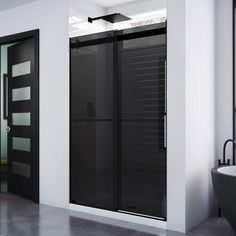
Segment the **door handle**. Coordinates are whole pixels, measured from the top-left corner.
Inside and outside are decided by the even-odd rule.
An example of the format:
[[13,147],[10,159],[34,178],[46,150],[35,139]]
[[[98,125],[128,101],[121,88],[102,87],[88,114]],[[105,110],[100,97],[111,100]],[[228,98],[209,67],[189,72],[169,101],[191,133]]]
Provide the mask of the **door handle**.
[[165,113],[167,113],[167,62],[165,59]]
[[6,129],[7,132],[10,132],[11,130],[10,126],[7,126]]
[[167,116],[165,113],[164,118],[164,148],[167,148]]
[[167,60],[165,60],[165,108],[164,123],[164,148],[167,148]]

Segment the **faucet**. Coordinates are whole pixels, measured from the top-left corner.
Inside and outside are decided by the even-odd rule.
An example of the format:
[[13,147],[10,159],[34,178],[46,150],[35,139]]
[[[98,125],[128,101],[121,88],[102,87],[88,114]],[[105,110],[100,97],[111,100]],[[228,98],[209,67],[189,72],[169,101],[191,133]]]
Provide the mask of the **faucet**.
[[219,166],[224,165],[230,165],[230,159],[227,159],[227,163],[226,160],[226,148],[228,143],[231,142],[235,145],[236,145],[236,141],[232,139],[227,139],[224,144],[223,149],[223,163],[219,158],[218,163]]

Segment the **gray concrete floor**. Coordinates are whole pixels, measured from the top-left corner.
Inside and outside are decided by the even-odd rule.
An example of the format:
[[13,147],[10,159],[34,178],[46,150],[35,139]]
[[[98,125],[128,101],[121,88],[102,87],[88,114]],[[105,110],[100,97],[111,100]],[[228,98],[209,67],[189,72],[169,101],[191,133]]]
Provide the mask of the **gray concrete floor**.
[[[8,194],[0,194],[0,235],[3,236],[74,236],[150,236],[154,235],[165,236],[183,236],[184,234],[169,231],[167,232],[162,230],[154,232],[150,234],[140,231],[120,227],[108,224],[104,224],[89,220],[82,219],[74,212],[57,208],[36,204],[30,201]],[[230,226],[224,218],[220,219],[216,218],[210,218],[185,235],[190,236],[236,236],[236,235]]]

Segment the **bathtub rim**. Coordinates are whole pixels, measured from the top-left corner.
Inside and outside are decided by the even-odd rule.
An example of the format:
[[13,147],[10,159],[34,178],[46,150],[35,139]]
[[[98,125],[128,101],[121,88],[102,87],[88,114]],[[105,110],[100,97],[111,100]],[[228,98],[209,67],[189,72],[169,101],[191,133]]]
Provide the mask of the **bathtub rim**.
[[234,167],[236,170],[236,165],[232,165],[228,166],[225,166],[215,167],[210,170],[216,174],[227,176],[236,178],[236,172],[235,175],[224,173],[223,173],[217,170],[221,168]]

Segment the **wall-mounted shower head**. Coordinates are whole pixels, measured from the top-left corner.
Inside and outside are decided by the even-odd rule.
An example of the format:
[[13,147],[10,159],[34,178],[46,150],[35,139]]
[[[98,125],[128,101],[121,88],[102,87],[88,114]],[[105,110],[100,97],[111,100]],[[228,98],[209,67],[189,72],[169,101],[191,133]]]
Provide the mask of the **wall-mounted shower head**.
[[131,20],[132,19],[128,17],[119,13],[113,13],[115,14],[111,14],[98,17],[93,18],[89,17],[88,18],[88,22],[93,23],[93,21],[100,20],[101,20],[101,19],[111,23],[115,23],[123,21]]

